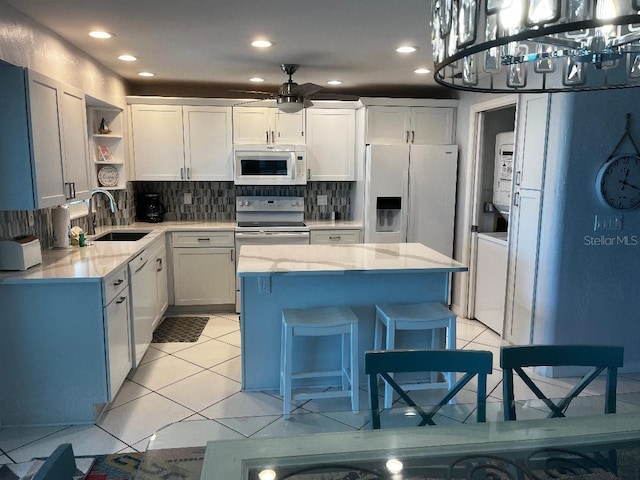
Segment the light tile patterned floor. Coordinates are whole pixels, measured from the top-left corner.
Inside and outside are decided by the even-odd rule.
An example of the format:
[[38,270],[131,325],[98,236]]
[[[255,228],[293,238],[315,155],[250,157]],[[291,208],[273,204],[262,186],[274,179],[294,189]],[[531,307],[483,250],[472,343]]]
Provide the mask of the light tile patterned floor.
[[[204,445],[207,440],[287,435],[350,430],[368,428],[367,394],[363,387],[359,414],[351,413],[348,398],[313,400],[297,405],[289,421],[282,420],[282,402],[277,392],[240,392],[240,338],[238,316],[234,313],[212,313],[199,341],[192,343],[152,344],[138,369],[131,373],[112,404],[95,425],[44,427],[9,427],[0,430],[0,463],[22,462],[37,457],[48,456],[59,443],[71,442],[77,456],[124,452],[145,451],[151,435],[170,424],[181,421],[172,436],[172,447]],[[501,373],[498,366],[500,339],[495,333],[477,321],[459,319],[457,329],[457,348],[491,350],[494,355],[494,371],[488,381],[489,402],[487,415],[489,420],[499,420],[501,416]],[[618,389],[619,395],[618,412],[640,409],[640,374],[619,375]],[[556,379],[542,378],[545,392],[559,396],[569,391],[575,379]],[[440,417],[441,422],[475,421],[472,414],[454,406],[447,406]],[[518,411],[519,418],[532,418],[542,414],[536,401],[522,401]],[[586,396],[570,408],[579,413],[600,412],[602,407]],[[528,399],[522,385],[516,385],[516,392]],[[433,392],[418,392],[426,403]],[[473,390],[462,392],[462,403],[466,395],[471,402]],[[589,393],[596,393],[600,382]],[[206,419],[213,420],[205,423],[194,421]]]

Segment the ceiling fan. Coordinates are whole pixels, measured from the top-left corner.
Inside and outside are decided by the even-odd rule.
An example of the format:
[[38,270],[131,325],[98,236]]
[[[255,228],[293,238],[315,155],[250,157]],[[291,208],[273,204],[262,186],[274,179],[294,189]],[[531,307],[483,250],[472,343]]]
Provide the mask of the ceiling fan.
[[[292,76],[300,66],[296,64],[282,64],[281,67],[284,73],[288,75],[288,81],[279,86],[278,93],[252,90],[231,90],[235,92],[268,95],[267,99],[275,99],[279,110],[286,113],[294,113],[298,112],[304,108],[312,106],[311,98],[319,98],[318,92],[324,87],[311,83],[307,83],[300,85],[292,81]],[[326,98],[348,100],[357,100],[359,97],[352,95],[326,94]]]

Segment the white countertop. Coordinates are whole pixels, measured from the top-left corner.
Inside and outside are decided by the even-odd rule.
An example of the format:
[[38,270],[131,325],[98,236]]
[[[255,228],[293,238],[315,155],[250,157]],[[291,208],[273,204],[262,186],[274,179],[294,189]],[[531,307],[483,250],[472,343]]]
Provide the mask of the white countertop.
[[[114,270],[125,264],[157,239],[168,231],[235,230],[235,221],[228,222],[173,222],[151,223],[138,222],[127,226],[114,226],[97,228],[96,235],[86,237],[90,245],[86,247],[80,247],[74,246],[65,250],[47,249],[42,249],[42,264],[23,271],[0,272],[0,283],[20,283],[26,281],[67,281],[71,280],[92,281],[99,281]],[[138,241],[92,242],[93,238],[114,230],[149,231],[150,233]]]
[[[0,272],[0,283],[21,283],[25,281],[67,281],[71,280],[90,281],[98,281],[119,267],[125,264],[166,232],[181,231],[235,230],[236,225],[235,221],[176,221],[157,223],[137,222],[127,226],[117,226],[101,227],[97,229],[96,235],[87,237],[90,245],[82,248],[76,246],[64,250],[42,249],[42,264],[32,267],[26,271],[10,271]],[[103,242],[92,242],[92,238],[113,230],[151,231],[148,235],[137,241]],[[361,223],[347,221],[308,221],[307,224],[313,229],[350,228],[363,228]]]
[[240,248],[237,272],[238,276],[252,276],[268,274],[315,274],[331,272],[360,272],[364,273],[420,271],[441,272],[467,271],[466,266],[419,243],[389,243],[385,244],[322,244],[300,245],[247,245]]

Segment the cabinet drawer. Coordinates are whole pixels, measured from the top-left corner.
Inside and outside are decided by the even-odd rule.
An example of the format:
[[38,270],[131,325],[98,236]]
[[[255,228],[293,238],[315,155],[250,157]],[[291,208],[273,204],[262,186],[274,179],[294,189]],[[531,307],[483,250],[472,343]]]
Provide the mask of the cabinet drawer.
[[327,230],[313,231],[310,232],[310,243],[322,243],[327,244],[336,243],[349,244],[360,243],[361,234],[359,230]]
[[230,247],[234,246],[234,231],[210,231],[208,232],[176,232],[172,233],[172,247],[209,247],[213,246]]
[[115,271],[106,276],[103,280],[104,298],[104,305],[109,304],[116,296],[128,283],[128,274],[126,264]]

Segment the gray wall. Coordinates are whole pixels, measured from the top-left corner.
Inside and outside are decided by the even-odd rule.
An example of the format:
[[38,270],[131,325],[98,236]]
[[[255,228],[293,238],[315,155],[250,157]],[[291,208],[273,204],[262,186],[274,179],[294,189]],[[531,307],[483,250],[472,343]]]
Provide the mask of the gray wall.
[[[597,92],[552,95],[550,132],[545,183],[542,232],[534,337],[535,343],[597,343],[623,345],[625,349],[625,370],[640,371],[640,227],[640,209],[621,213],[601,204],[596,194],[595,179],[600,167],[613,151],[624,132],[626,112],[632,112],[631,135],[640,146],[640,118],[634,112],[634,106],[640,104],[640,88]],[[594,215],[623,215],[623,229],[618,231],[594,231]],[[616,153],[636,153],[631,143],[627,142]],[[603,245],[594,245],[593,237],[606,239]]]

